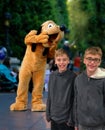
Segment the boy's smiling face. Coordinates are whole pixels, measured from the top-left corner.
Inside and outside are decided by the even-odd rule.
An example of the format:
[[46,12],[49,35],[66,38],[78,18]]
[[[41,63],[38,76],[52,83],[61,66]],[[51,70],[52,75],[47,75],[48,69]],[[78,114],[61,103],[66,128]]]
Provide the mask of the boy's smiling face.
[[100,55],[96,54],[96,55],[91,54],[87,54],[84,58],[84,63],[86,66],[86,68],[88,76],[93,75],[91,74],[95,74],[94,73],[100,64],[101,63],[101,59]]
[[55,59],[55,64],[57,65],[59,72],[63,72],[67,70],[67,67],[70,61],[69,62],[69,57],[65,54],[64,54],[57,56]]

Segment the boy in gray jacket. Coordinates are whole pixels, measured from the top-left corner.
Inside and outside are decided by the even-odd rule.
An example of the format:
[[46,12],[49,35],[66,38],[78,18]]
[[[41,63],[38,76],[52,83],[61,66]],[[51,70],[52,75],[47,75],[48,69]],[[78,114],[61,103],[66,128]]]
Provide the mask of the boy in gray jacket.
[[84,71],[76,77],[75,84],[75,99],[74,104],[75,122],[75,130],[79,129],[80,130],[105,130],[105,69],[99,68],[100,64],[101,64],[102,52],[101,48],[97,47],[91,47],[85,50],[84,59],[83,61],[86,66],[86,70]]
[[68,69],[67,68],[68,65],[70,61],[69,62],[69,57],[67,53],[62,49],[58,49],[55,53],[55,64],[56,64],[58,68],[59,69],[51,73],[49,80],[48,89],[47,109],[46,112],[47,121],[51,121],[51,130],[74,130],[72,118],[73,113],[72,110],[74,98],[74,80],[76,76],[73,72]]

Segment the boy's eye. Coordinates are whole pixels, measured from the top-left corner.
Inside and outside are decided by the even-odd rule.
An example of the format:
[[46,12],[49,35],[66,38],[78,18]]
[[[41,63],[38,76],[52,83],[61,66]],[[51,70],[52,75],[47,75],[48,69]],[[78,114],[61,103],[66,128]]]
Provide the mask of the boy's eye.
[[59,59],[57,59],[57,61],[62,61]]

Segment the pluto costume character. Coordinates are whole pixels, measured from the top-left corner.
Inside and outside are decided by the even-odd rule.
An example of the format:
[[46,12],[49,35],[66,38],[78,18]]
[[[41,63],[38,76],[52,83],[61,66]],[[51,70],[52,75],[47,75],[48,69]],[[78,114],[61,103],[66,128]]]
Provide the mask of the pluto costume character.
[[25,43],[27,46],[26,52],[24,57],[22,63],[19,74],[19,81],[17,93],[16,102],[11,105],[10,108],[11,111],[22,111],[27,110],[28,99],[28,95],[29,83],[32,77],[33,85],[32,96],[31,107],[31,111],[45,111],[46,109],[46,105],[42,102],[43,92],[44,78],[47,60],[47,58],[53,58],[54,56],[55,50],[57,47],[58,42],[63,38],[64,34],[64,28],[59,26],[54,22],[51,20],[44,22],[41,26],[41,28],[37,31],[33,30],[28,33],[25,38]]

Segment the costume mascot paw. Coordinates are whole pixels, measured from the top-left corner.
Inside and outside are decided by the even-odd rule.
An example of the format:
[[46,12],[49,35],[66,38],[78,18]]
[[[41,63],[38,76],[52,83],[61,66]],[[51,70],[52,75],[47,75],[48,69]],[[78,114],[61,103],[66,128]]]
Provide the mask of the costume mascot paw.
[[32,95],[31,106],[31,111],[45,111],[46,109],[46,104],[44,104],[42,100],[43,96],[43,92],[44,78],[47,60],[49,58],[53,58],[54,56],[55,51],[57,47],[58,42],[63,38],[64,34],[64,28],[63,26],[61,27],[51,20],[48,20],[42,24],[38,31],[34,30],[30,31],[26,36],[24,41],[27,46],[26,50],[22,63],[19,73],[19,82],[17,91],[17,95],[15,103],[11,104],[10,109],[12,111],[22,111],[27,110],[28,99],[28,95],[29,83],[32,77],[33,85]]

